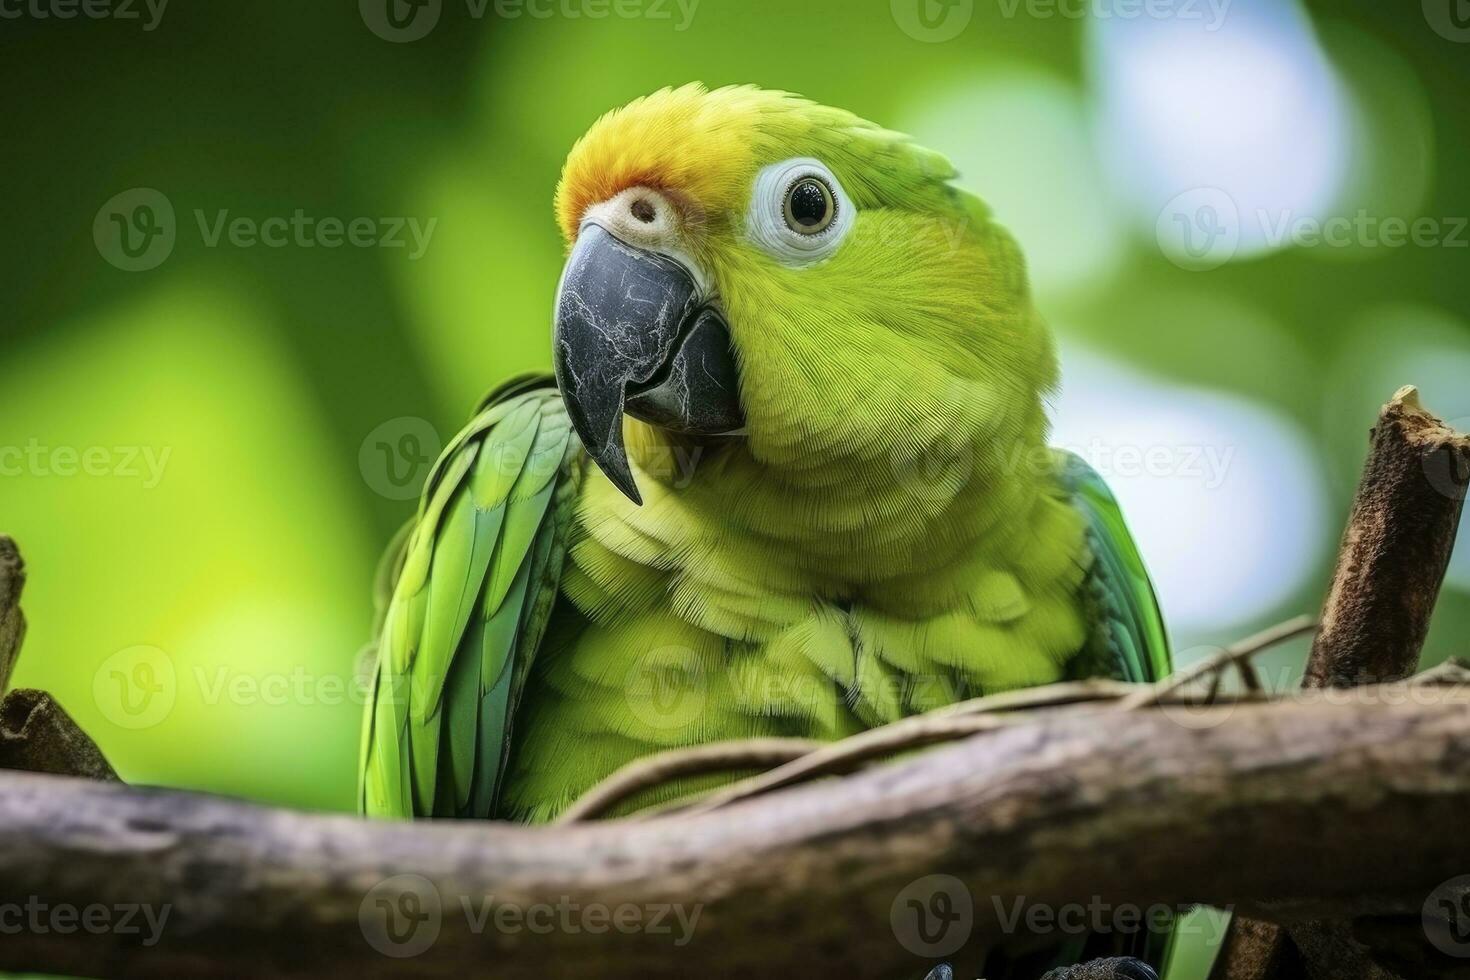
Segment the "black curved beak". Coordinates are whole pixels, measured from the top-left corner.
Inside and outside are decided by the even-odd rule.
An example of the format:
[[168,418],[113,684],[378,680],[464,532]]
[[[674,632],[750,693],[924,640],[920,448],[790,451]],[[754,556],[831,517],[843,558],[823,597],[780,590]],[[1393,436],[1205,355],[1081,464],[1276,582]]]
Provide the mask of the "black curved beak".
[[684,265],[667,257],[628,245],[598,224],[588,224],[581,232],[564,271],[557,299],[554,329],[554,364],[560,390],[571,420],[590,455],[612,482],[635,503],[643,503],[626,454],[622,427],[623,413],[674,432],[711,435],[733,432],[745,425],[738,392],[738,376],[726,321],[701,295],[696,279]]

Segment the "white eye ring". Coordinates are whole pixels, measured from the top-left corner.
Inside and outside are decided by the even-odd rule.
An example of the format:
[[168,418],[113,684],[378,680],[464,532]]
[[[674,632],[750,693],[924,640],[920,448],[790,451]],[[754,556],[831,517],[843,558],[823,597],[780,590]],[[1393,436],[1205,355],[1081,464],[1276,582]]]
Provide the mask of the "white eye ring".
[[[835,176],[820,161],[810,158],[797,158],[766,167],[757,176],[747,218],[747,236],[759,247],[784,265],[799,267],[811,265],[826,259],[832,255],[851,229],[856,217],[855,208]],[[830,192],[835,212],[827,226],[816,234],[794,229],[788,219],[788,194],[806,180],[817,180]]]

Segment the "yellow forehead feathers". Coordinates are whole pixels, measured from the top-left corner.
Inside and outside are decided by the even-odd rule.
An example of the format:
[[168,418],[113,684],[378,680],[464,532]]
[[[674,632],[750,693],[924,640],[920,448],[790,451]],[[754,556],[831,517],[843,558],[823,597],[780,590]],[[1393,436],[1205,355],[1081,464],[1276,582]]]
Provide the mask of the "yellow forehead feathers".
[[705,208],[720,209],[741,199],[753,172],[760,117],[785,103],[800,104],[794,97],[747,87],[728,88],[710,92],[697,83],[674,89],[664,89],[605,115],[577,142],[565,165],[556,198],[557,219],[568,241],[572,240],[587,208],[635,185],[649,186],[696,201]]
[[792,157],[816,157],[832,168],[859,207],[879,206],[938,211],[952,210],[959,204],[950,183],[956,173],[943,156],[918,146],[901,134],[886,130],[843,110],[823,106],[789,93],[742,86],[712,90],[697,83],[659,91],[604,115],[575,145],[564,167],[556,198],[557,220],[568,242],[574,240],[585,210],[633,186],[648,185],[715,215],[740,213],[744,208],[759,168]]

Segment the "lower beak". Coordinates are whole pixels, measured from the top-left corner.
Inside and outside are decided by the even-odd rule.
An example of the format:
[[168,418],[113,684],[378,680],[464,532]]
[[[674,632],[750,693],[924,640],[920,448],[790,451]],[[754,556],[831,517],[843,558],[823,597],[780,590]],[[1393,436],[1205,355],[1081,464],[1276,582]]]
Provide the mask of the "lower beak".
[[565,268],[557,299],[554,329],[554,363],[560,390],[571,420],[587,450],[610,480],[635,503],[643,503],[627,458],[622,426],[624,413],[674,432],[713,435],[736,431],[745,425],[738,392],[738,377],[725,318],[701,296],[695,277],[683,264],[667,257],[628,245],[598,224],[588,224],[582,231]]

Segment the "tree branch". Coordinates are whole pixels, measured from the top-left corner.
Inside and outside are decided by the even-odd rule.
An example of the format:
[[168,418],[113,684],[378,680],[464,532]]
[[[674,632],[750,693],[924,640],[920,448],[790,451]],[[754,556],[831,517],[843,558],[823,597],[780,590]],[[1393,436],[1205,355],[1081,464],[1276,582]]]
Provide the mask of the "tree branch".
[[1415,671],[1456,537],[1470,471],[1470,437],[1454,431],[1424,410],[1413,387],[1404,387],[1385,407],[1373,432],[1371,448],[1344,535],[1335,572],[1303,683],[1312,687],[1381,683],[1406,677]]
[[7,536],[0,535],[0,695],[6,690],[25,634],[25,620],[20,608],[20,598],[25,580],[24,565],[14,541]]
[[[1306,688],[1343,687],[1397,680],[1415,671],[1457,534],[1470,468],[1470,438],[1449,428],[1422,408],[1415,388],[1402,387],[1382,410],[1344,534],[1333,579],[1303,682]],[[1237,919],[1215,969],[1216,980],[1289,980],[1305,972],[1321,980],[1350,975],[1365,980],[1392,980],[1393,976],[1373,961],[1366,948],[1353,941],[1350,922],[1305,922],[1290,929],[1291,949],[1281,926]],[[1415,926],[1411,934],[1424,946],[1422,929]]]
[[24,639],[26,624],[20,605],[25,579],[24,565],[15,541],[0,534],[0,693],[5,695],[0,701],[0,769],[13,769],[116,781],[117,776],[99,749],[50,695],[34,690],[5,691]]
[[[889,919],[901,890],[939,870],[963,880],[973,903],[973,939],[1002,944],[1061,939],[1007,919],[1018,908],[1095,902],[1228,904],[1282,919],[1416,910],[1449,868],[1470,866],[1470,841],[1461,830],[1470,799],[1470,693],[1460,687],[1397,686],[1361,689],[1347,705],[1303,701],[1224,705],[1192,711],[1185,727],[1166,706],[1129,712],[1066,708],[849,777],[783,791],[706,814],[548,829],[489,824],[379,823],[266,809],[208,797],[0,772],[0,902],[145,907],[168,916],[157,945],[145,949],[137,936],[28,930],[0,942],[0,968],[89,975],[304,976],[477,975],[492,967],[497,978],[781,975],[809,970],[819,956],[823,975],[893,978],[928,969],[897,941]],[[673,905],[695,922],[684,946],[676,914],[659,915],[671,932],[619,932],[609,921],[642,922]],[[408,964],[378,950],[403,951],[392,939],[423,940],[432,921],[434,939]],[[539,908],[556,920],[570,908],[573,927],[532,932]]]

